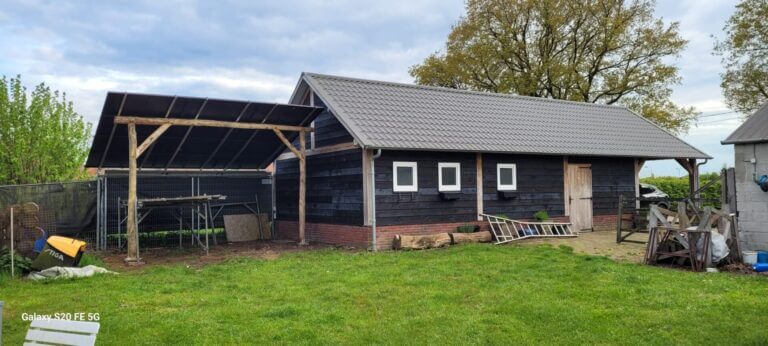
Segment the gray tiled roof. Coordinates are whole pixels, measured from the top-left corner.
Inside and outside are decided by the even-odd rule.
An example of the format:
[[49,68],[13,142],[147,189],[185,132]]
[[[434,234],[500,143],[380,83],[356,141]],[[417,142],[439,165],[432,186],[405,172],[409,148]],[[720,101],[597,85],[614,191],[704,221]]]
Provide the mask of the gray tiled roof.
[[509,95],[478,92],[358,79],[309,73],[304,73],[303,78],[360,143],[368,148],[423,150],[612,156],[653,158],[708,158],[709,156],[641,117],[622,107]]
[[752,115],[739,127],[724,140],[720,143],[725,144],[753,143],[764,142],[768,142],[768,104],[764,104],[757,112]]

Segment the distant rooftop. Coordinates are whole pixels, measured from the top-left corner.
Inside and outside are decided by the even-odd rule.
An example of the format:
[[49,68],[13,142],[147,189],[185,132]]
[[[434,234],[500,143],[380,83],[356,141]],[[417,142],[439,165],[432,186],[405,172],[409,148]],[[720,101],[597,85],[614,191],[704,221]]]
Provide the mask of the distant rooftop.
[[751,143],[768,142],[768,104],[765,104],[739,127],[724,140],[720,142],[723,144],[740,144]]

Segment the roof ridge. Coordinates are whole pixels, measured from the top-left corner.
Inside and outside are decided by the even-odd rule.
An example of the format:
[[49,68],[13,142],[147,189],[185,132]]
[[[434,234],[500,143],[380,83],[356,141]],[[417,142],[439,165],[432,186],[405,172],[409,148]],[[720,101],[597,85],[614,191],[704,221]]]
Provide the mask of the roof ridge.
[[308,75],[312,77],[330,78],[335,79],[374,84],[379,84],[402,87],[417,89],[422,89],[449,92],[487,96],[506,98],[514,98],[539,101],[547,101],[557,103],[565,103],[574,104],[591,107],[601,107],[629,109],[620,105],[612,105],[580,101],[569,100],[541,97],[512,94],[498,93],[492,92],[450,88],[446,87],[433,86],[410,83],[385,81],[353,77],[307,72],[303,72],[302,75]]

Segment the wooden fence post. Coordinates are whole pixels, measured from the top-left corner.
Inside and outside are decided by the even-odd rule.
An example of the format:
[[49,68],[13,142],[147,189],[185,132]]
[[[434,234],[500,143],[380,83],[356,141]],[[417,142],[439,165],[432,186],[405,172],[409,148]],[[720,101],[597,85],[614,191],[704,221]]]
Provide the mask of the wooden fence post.
[[134,123],[128,123],[129,154],[129,168],[127,212],[127,246],[128,254],[125,260],[130,263],[138,263],[140,260],[138,256],[138,238],[137,234],[138,230],[137,219],[137,197],[136,193],[137,187],[137,143],[136,128]]

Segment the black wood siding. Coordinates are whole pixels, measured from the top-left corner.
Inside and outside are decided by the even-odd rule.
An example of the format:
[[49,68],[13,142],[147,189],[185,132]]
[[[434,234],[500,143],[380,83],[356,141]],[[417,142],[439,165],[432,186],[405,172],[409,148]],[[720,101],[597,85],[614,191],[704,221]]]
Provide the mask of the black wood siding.
[[[475,221],[477,216],[476,201],[476,170],[474,153],[420,152],[412,151],[390,151],[384,150],[381,156],[375,162],[376,186],[376,205],[377,225],[391,225],[439,223]],[[459,162],[461,166],[461,192],[458,200],[446,201],[440,198],[438,190],[438,162]],[[393,161],[406,161],[417,162],[418,184],[418,192],[393,192]]]
[[[483,193],[484,213],[494,215],[503,214],[511,218],[520,219],[531,219],[534,213],[540,210],[546,210],[551,217],[564,215],[564,185],[563,158],[558,156],[509,155],[502,154],[483,154]],[[505,163],[516,164],[517,176],[517,192],[509,193],[511,199],[502,199],[497,192],[497,163]]]
[[[354,138],[339,121],[331,111],[326,109],[317,116],[314,121],[315,148],[318,148],[337,144],[354,142]],[[325,103],[321,100],[319,96],[315,94],[315,107],[326,107]],[[305,138],[307,149],[311,149],[311,134],[307,133]],[[294,146],[298,147],[299,143],[298,138],[293,141]],[[309,106],[309,100],[305,100],[304,104]]]
[[[307,196],[306,213],[308,222],[354,225],[363,225],[363,196],[362,153],[361,148],[343,151],[307,156]],[[298,160],[294,159],[277,161],[275,177],[277,216],[278,220],[298,220],[298,203],[299,173]]]
[[[319,114],[315,120],[315,147],[318,148],[336,144],[353,142],[354,138],[331,112],[327,109],[320,114]],[[315,96],[315,106],[322,107],[326,107],[322,100],[317,96]]]
[[617,212],[618,200],[619,195],[622,194],[626,197],[635,197],[634,158],[608,158],[570,157],[568,163],[587,163],[592,165],[593,203],[593,215],[612,215]]

